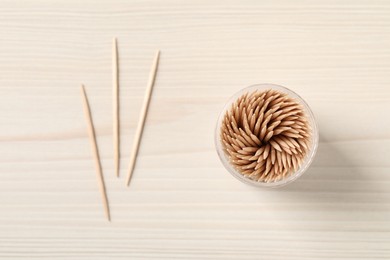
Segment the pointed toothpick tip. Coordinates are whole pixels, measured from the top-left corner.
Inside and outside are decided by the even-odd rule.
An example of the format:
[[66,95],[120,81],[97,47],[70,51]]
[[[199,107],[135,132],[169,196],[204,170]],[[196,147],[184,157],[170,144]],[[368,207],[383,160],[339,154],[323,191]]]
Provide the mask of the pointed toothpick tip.
[[118,50],[117,39],[115,36],[113,39],[113,62],[112,67],[113,73],[113,131],[114,153],[114,167],[115,175],[119,178],[120,149],[120,145],[119,112],[119,71]]
[[86,98],[86,93],[84,84],[81,84],[80,86],[80,90],[83,97]]
[[110,222],[110,213],[107,195],[104,180],[98,148],[97,143],[94,126],[89,105],[88,99],[86,94],[84,85],[82,83],[80,87],[81,88],[81,92],[83,103],[84,112],[87,125],[87,130],[90,143],[95,164],[97,178],[98,182],[98,186],[102,197],[103,206],[106,213],[107,218]]
[[131,154],[128,173],[126,181],[126,186],[129,186],[134,169],[137,158],[139,148],[143,131],[148,110],[152,93],[152,90],[154,86],[158,68],[160,52],[160,50],[157,50],[151,69],[149,76],[148,85],[147,85],[143,103],[137,127]]

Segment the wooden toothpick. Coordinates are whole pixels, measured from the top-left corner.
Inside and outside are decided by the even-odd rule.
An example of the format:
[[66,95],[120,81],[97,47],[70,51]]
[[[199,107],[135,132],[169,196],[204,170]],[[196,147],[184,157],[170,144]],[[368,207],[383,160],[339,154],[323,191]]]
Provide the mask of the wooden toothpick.
[[113,40],[113,58],[112,62],[113,68],[113,138],[114,160],[114,170],[117,177],[119,177],[120,157],[120,140],[119,117],[119,81],[118,58],[118,51],[117,40],[115,37]]
[[155,80],[159,61],[160,51],[158,50],[155,56],[154,60],[149,77],[148,83],[140,116],[137,128],[131,153],[129,168],[126,183],[127,187],[129,185],[131,178],[135,165],[141,139],[144,126],[148,108],[149,106],[151,95]]
[[100,159],[99,153],[97,145],[95,132],[92,118],[89,104],[85,89],[83,85],[81,85],[81,92],[83,103],[84,112],[87,123],[87,125],[88,133],[92,149],[92,152],[95,160],[95,164],[98,182],[98,183],[102,198],[106,216],[109,221],[110,221],[110,214],[107,196],[104,181]]

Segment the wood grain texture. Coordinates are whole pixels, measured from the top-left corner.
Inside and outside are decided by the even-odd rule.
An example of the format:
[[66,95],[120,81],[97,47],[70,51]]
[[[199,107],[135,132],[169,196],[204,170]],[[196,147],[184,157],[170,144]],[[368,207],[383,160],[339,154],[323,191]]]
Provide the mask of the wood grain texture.
[[[308,1],[304,0],[250,1],[50,1],[5,1],[0,4],[0,38],[0,259],[302,259],[390,259],[390,165],[389,160],[390,134],[390,2],[383,0]],[[264,81],[287,86],[301,95],[313,109],[320,128],[320,146],[315,162],[308,172],[296,182],[280,190],[259,190],[238,182],[223,169],[214,148],[214,129],[218,115],[227,99],[243,87]],[[150,60],[156,48],[162,50],[161,61],[131,187],[126,190],[123,178],[115,178],[112,145],[112,94],[111,45],[114,35],[120,40],[121,110],[121,172],[125,172],[150,68]],[[96,180],[83,116],[80,112],[79,84],[86,83],[93,113],[112,216],[112,224],[102,218],[100,196],[96,189]]]

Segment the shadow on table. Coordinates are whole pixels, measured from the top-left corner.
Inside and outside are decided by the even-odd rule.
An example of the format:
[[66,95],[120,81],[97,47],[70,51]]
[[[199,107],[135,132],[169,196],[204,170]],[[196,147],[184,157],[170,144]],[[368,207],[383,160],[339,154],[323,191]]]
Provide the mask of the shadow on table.
[[370,179],[370,174],[365,173],[365,168],[359,167],[353,157],[345,152],[340,144],[329,142],[322,134],[320,137],[320,143],[315,160],[306,173],[303,174],[299,179],[276,191],[283,193],[287,193],[302,202],[312,202],[312,201],[333,203],[346,202],[356,202],[356,196],[351,195],[358,193],[379,191],[377,186]]

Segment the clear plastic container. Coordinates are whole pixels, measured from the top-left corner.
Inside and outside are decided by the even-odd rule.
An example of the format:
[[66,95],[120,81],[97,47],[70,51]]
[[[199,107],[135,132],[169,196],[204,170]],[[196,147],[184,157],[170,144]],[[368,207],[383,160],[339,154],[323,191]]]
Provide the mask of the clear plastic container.
[[[317,125],[313,114],[307,103],[296,93],[282,86],[266,83],[264,84],[256,84],[243,89],[231,97],[225,105],[218,119],[215,131],[215,142],[217,153],[225,168],[235,177],[242,182],[258,187],[280,187],[292,182],[298,178],[308,169],[314,158],[318,147],[319,135]],[[302,105],[311,128],[311,145],[306,156],[299,169],[287,177],[275,182],[259,182],[248,178],[236,170],[229,160],[228,156],[225,152],[222,143],[220,133],[223,118],[225,114],[234,102],[242,95],[249,92],[250,93],[256,90],[267,90],[269,89],[273,89],[286,94],[294,99]]]

